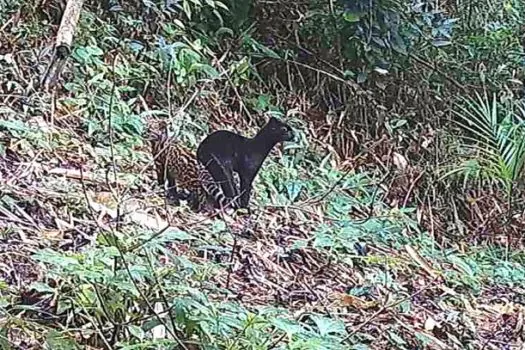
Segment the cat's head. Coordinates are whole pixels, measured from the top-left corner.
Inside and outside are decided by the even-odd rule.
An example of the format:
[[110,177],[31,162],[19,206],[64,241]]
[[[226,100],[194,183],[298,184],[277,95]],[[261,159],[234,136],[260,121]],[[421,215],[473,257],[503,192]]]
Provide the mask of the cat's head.
[[292,141],[294,138],[294,133],[292,128],[287,124],[281,121],[274,117],[271,117],[268,122],[266,126],[269,134],[272,135],[273,139],[278,142],[287,141]]
[[151,148],[155,150],[168,139],[168,134],[167,129],[168,125],[166,121],[160,120],[156,120],[149,123],[147,127],[144,139],[150,146]]

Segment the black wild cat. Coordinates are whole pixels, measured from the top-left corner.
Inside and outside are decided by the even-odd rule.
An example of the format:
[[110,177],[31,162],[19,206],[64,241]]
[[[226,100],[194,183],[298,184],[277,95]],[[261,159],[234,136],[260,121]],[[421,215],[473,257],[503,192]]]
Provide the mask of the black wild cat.
[[[206,167],[215,181],[221,185],[223,194],[231,200],[233,208],[247,208],[249,203],[252,189],[252,183],[260,168],[270,151],[278,143],[284,141],[290,141],[295,137],[291,127],[275,118],[271,117],[268,123],[252,138],[247,138],[232,132],[223,130],[212,133],[202,141],[197,150],[198,161]],[[234,172],[238,173],[240,184],[240,193],[234,177]]]

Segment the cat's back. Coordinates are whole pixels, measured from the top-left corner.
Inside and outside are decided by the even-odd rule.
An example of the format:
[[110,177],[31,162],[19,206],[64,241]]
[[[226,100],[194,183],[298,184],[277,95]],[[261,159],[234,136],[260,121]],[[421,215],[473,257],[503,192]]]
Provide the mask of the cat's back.
[[225,130],[220,130],[212,133],[205,138],[200,144],[197,150],[197,155],[199,159],[211,153],[218,155],[232,155],[242,148],[246,138],[233,132]]
[[173,176],[180,187],[191,189],[198,186],[198,175],[197,162],[194,151],[193,152],[179,141],[170,139],[166,137],[160,137],[152,142],[151,149],[151,153],[155,160],[155,163],[163,177],[165,171],[165,167],[167,167],[167,176]]
[[236,133],[226,130],[219,130],[214,132],[209,135],[203,140],[202,144],[207,143],[213,143],[232,142],[243,142],[246,138]]

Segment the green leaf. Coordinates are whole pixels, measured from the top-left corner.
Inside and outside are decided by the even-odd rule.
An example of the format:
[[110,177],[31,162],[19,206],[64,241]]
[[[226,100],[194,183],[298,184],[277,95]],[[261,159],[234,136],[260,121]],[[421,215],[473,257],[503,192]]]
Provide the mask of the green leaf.
[[223,34],[227,34],[231,36],[235,35],[234,34],[233,30],[229,29],[231,28],[221,27],[215,33],[216,36],[219,36]]
[[189,1],[185,0],[183,0],[183,9],[187,17],[191,20],[192,14],[191,7],[190,9]]
[[54,293],[55,291],[55,289],[51,288],[48,284],[40,282],[35,282],[31,284],[31,288],[34,288],[37,292],[42,293]]
[[354,78],[356,75],[353,71],[349,70],[345,70],[343,74],[343,75],[345,79]]
[[10,350],[13,349],[11,346],[10,342],[7,340],[9,339],[8,334],[9,325],[6,327],[4,327],[0,328],[0,349]]
[[343,15],[344,20],[345,20],[352,23],[359,22],[361,17],[362,16],[358,13],[346,12]]
[[335,320],[330,318],[317,315],[311,316],[318,329],[321,336],[324,337],[330,335],[342,335],[346,334],[345,326],[343,322],[339,320]]
[[103,72],[97,74],[87,81],[89,85],[94,85],[95,83],[103,80],[105,73]]
[[224,25],[224,21],[222,17],[222,16],[219,11],[215,9],[215,10],[212,11],[215,16],[219,21],[221,26]]
[[302,182],[294,181],[295,182],[288,183],[286,187],[290,201],[295,201],[303,188],[304,188],[304,184]]
[[307,331],[300,325],[295,322],[282,318],[276,318],[271,321],[271,322],[276,328],[281,330],[285,332],[289,335],[299,334],[303,334]]
[[334,246],[334,242],[331,236],[327,234],[320,233],[315,236],[314,244],[313,242],[314,247],[319,248],[323,248],[330,247]]
[[452,42],[447,40],[433,40],[432,43],[435,47],[440,47],[447,46],[452,44]]
[[370,347],[364,344],[354,344],[356,345],[352,345],[349,349],[350,350],[370,350]]
[[79,47],[75,50],[74,51],[72,56],[78,60],[85,63],[87,62],[90,56],[88,50],[84,47]]
[[425,347],[429,346],[434,343],[433,339],[424,333],[420,332],[416,332],[415,335],[418,340],[422,343],[421,345]]
[[0,120],[0,130],[5,129],[9,131],[13,131],[26,132],[30,130],[30,128],[26,126],[24,122],[20,120],[16,119],[14,120]]
[[97,56],[103,56],[104,52],[102,49],[96,46],[90,46],[85,49],[89,52],[90,55]]
[[391,340],[397,345],[406,345],[407,343],[406,341],[394,332],[390,331],[388,331],[388,335]]
[[167,240],[172,241],[185,241],[194,240],[195,238],[186,232],[176,228],[170,228],[165,231],[164,235]]
[[73,339],[69,338],[65,335],[56,331],[50,331],[46,336],[46,344],[45,348],[60,350],[75,350],[80,348]]
[[195,64],[192,64],[189,70],[191,72],[195,71],[202,72],[206,73],[207,76],[211,78],[216,78],[220,75],[218,71],[213,67],[211,65],[198,63],[193,63]]
[[128,325],[127,328],[131,335],[132,335],[138,339],[141,340],[143,340],[145,336],[145,333],[141,327],[133,325]]
[[260,47],[261,51],[269,57],[277,59],[280,59],[280,56],[274,51],[265,46],[261,45]]
[[223,8],[224,10],[229,11],[229,8],[223,3],[219,1],[215,1],[216,6],[219,7]]
[[227,227],[226,223],[224,221],[220,220],[215,220],[213,223],[212,230],[214,233],[218,233],[226,231]]
[[178,19],[173,19],[174,24],[181,29],[185,30],[185,26],[182,21],[181,21]]
[[367,79],[367,73],[365,72],[360,72],[357,77],[357,83],[362,84],[360,83],[364,83]]
[[308,245],[308,240],[307,240],[298,239],[294,241],[291,247],[291,249],[295,250],[299,250],[307,247]]
[[395,34],[394,39],[391,43],[392,49],[397,52],[403,55],[407,55],[407,49],[405,44],[403,40],[400,35],[396,35]]

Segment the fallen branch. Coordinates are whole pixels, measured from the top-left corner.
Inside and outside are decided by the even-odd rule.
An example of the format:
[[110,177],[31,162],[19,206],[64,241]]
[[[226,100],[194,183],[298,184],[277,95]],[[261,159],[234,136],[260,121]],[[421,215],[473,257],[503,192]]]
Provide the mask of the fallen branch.
[[[48,174],[55,175],[63,175],[68,178],[79,180],[82,179],[89,182],[102,184],[106,184],[106,180],[100,176],[96,174],[83,172],[81,170],[77,169],[58,168],[54,168],[47,171]],[[118,184],[124,186],[129,185],[127,181],[121,179],[117,179],[116,182],[112,180],[111,184]]]
[[53,56],[41,82],[43,83],[46,89],[51,88],[55,85],[62,71],[67,58],[71,52],[71,47],[73,40],[74,33],[76,28],[84,0],[68,0],[66,7],[63,14],[60,26],[58,30]]

